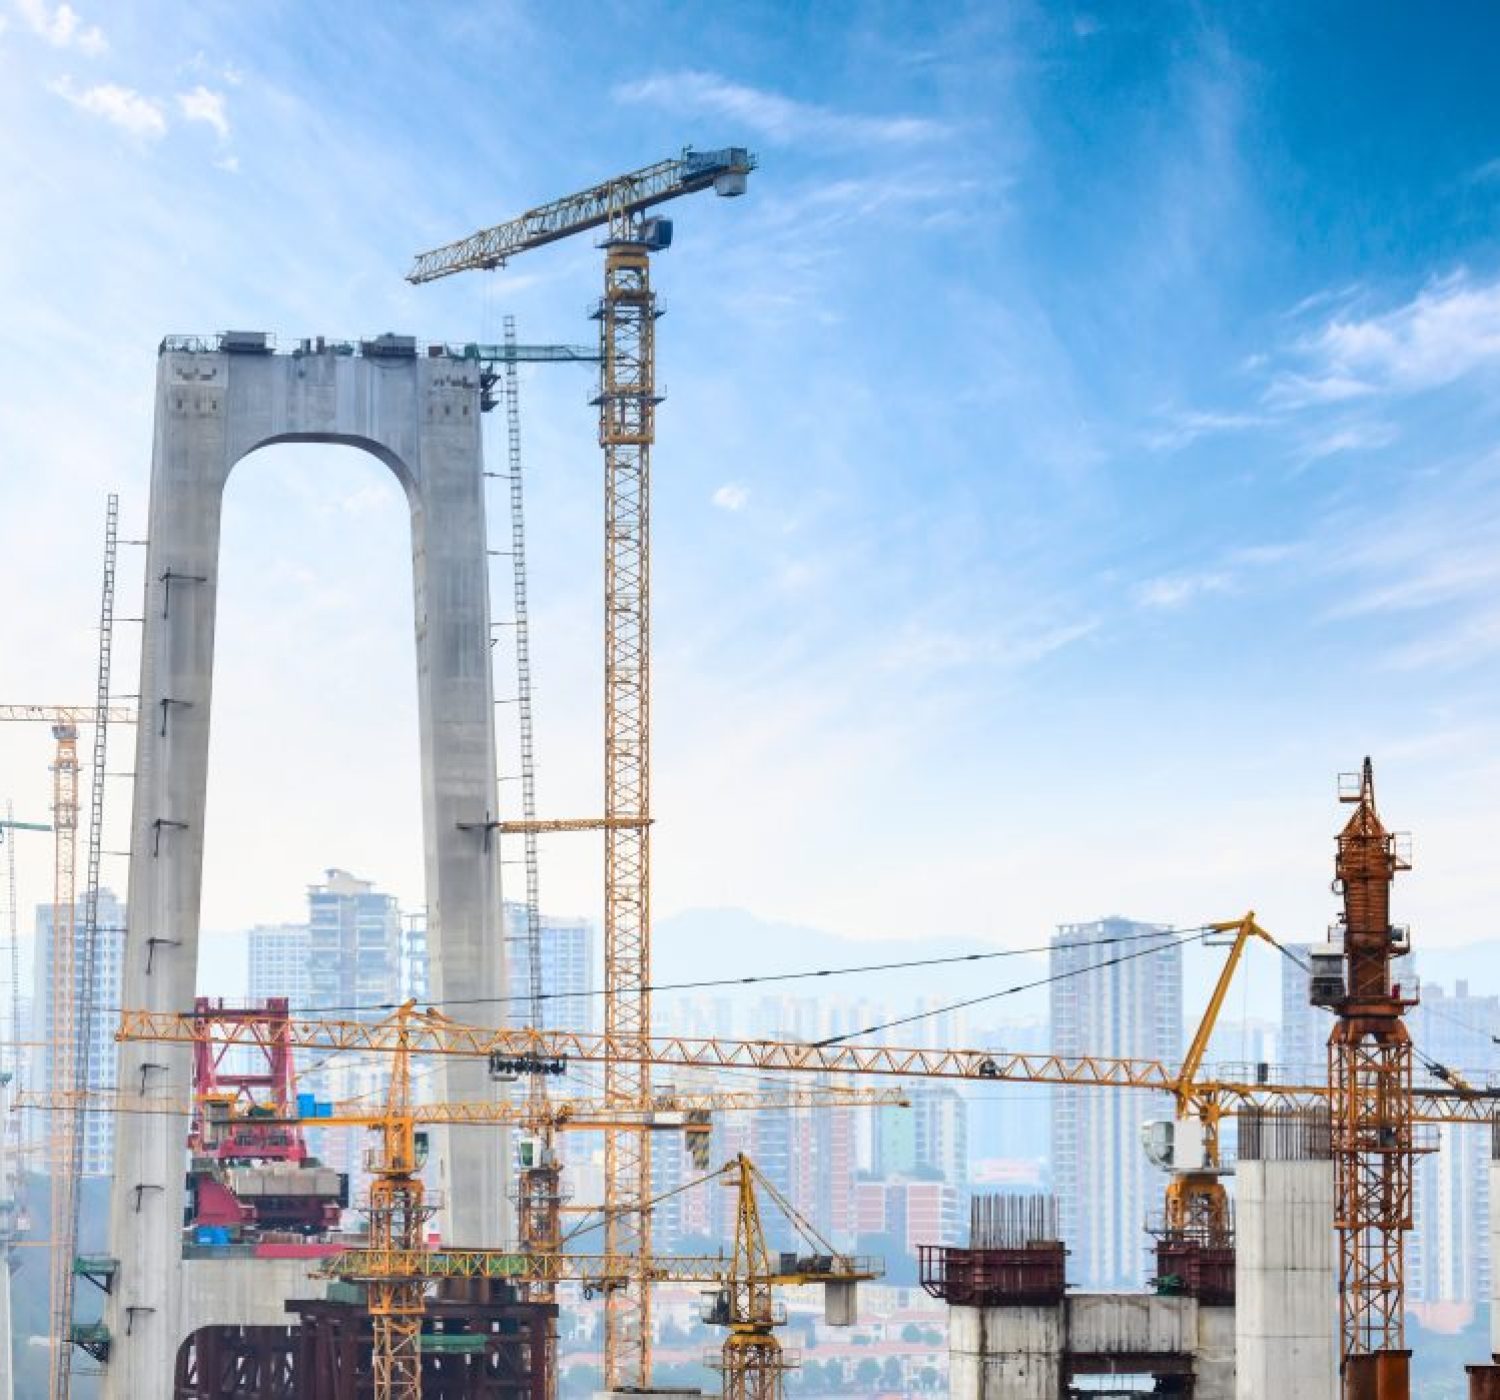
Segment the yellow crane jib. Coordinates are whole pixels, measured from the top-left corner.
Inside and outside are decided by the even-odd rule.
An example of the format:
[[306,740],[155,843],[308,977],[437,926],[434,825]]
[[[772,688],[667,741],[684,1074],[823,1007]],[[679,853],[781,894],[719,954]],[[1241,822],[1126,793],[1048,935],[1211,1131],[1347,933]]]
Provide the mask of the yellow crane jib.
[[[744,194],[748,175],[757,165],[756,157],[744,147],[731,147],[699,152],[687,147],[681,154],[532,209],[519,217],[417,256],[406,280],[417,285],[463,270],[500,268],[513,255],[617,220],[633,218],[652,206],[686,194],[712,188],[719,196],[732,197]],[[667,247],[671,238],[670,222],[661,220],[654,231],[653,248]]]

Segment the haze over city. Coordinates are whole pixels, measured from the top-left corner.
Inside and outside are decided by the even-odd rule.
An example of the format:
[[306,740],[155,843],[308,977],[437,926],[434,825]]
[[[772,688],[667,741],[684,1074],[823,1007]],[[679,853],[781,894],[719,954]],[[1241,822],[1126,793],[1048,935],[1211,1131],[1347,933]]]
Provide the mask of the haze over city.
[[[216,1347],[266,1302],[297,1304],[300,1351],[367,1357],[374,1400],[412,1400],[452,1358],[522,1354],[535,1399],[618,1394],[654,1373],[698,1393],[723,1327],[766,1343],[758,1400],[781,1400],[773,1283],[809,1360],[791,1394],[919,1395],[1054,1400],[1102,1373],[1222,1399],[1369,1400],[1489,1398],[1476,1377],[1498,1286],[1487,1221],[1500,1163],[1485,1133],[1500,1086],[1500,885],[1489,829],[1500,795],[1500,451],[1500,14],[1486,6],[1001,3],[263,4],[0,0],[0,453],[0,709],[95,703],[106,498],[119,501],[112,702],[108,757],[63,725],[0,722],[0,806],[17,912],[0,1068],[0,1266],[47,1215],[49,1287],[0,1289],[0,1400],[37,1396],[67,1400],[74,1356],[97,1363],[102,1400],[148,1394],[179,1362],[205,1388]],[[740,1278],[721,1267],[760,1193],[785,1210]],[[239,1023],[197,995],[254,1003],[255,1051],[206,1056]],[[1147,1320],[1141,1345],[1087,1340],[1112,1307]],[[308,1262],[355,1291],[325,1317]],[[1021,1308],[1041,1308],[1049,1343],[1021,1345]],[[992,1255],[1037,1251],[997,1285]],[[516,822],[543,818],[535,869]],[[256,1364],[292,1365],[284,1332]]]

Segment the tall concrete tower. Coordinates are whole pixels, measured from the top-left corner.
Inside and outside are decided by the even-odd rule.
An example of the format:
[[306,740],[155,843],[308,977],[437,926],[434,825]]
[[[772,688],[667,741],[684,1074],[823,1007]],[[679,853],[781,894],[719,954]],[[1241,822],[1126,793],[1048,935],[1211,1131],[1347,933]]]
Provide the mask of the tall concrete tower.
[[[164,341],[158,364],[123,1001],[126,1007],[190,1014],[196,988],[222,494],[232,468],[261,447],[282,442],[352,444],[384,461],[401,483],[410,504],[428,932],[434,998],[503,997],[505,987],[498,856],[490,828],[497,810],[478,365],[435,349],[420,357],[411,339],[387,336],[356,346],[305,342],[290,354],[274,353],[264,333],[230,333],[209,341]],[[174,1357],[183,1338],[199,1326],[284,1321],[282,1299],[310,1293],[306,1269],[275,1261],[183,1257],[186,1115],[124,1115],[119,1124],[111,1209],[112,1254],[118,1263],[105,1311],[112,1347],[104,1384],[107,1400],[141,1400],[172,1394]],[[446,1237],[460,1243],[499,1245],[508,1235],[507,1142],[498,1130],[461,1127],[437,1144]],[[188,1046],[131,1044],[121,1048],[120,1083],[182,1103],[190,1091],[191,1057]],[[443,1068],[442,1097],[469,1100],[493,1095],[483,1063],[456,1062]]]

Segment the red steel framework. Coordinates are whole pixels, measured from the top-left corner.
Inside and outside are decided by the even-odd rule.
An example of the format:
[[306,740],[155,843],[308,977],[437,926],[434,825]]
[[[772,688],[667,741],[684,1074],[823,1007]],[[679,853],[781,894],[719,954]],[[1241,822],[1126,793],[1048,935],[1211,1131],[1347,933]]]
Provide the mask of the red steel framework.
[[1331,1003],[1337,1019],[1328,1043],[1336,1222],[1341,1252],[1341,1352],[1345,1400],[1402,1400],[1409,1394],[1408,1353],[1404,1345],[1404,1241],[1413,1223],[1413,1052],[1403,1015],[1417,1001],[1392,980],[1392,962],[1410,949],[1404,932],[1390,924],[1390,892],[1395,872],[1411,868],[1403,843],[1386,830],[1375,807],[1372,764],[1367,757],[1357,782],[1348,782],[1340,796],[1356,808],[1337,840],[1335,890],[1343,894],[1344,994]]
[[[255,1068],[226,1067],[227,1044],[203,1040],[193,1046],[194,1117],[188,1145],[194,1153],[225,1158],[234,1155],[231,1143],[223,1140],[213,1131],[214,1105],[227,1104],[242,1121],[240,1133],[252,1133],[263,1148],[256,1156],[301,1162],[307,1154],[300,1125],[287,1123],[296,1113],[296,1091],[288,998],[271,998],[256,1007],[235,1007],[203,996],[195,1002],[197,1016],[205,1022],[245,1027],[250,1042],[260,1051],[261,1061]],[[277,1122],[256,1123],[258,1114]]]
[[288,1001],[284,996],[246,1007],[226,1005],[222,1000],[198,997],[195,1014],[204,1022],[241,1029],[254,1054],[232,1056],[224,1043],[203,1041],[193,1046],[193,1113],[188,1142],[192,1162],[189,1173],[190,1221],[195,1226],[285,1230],[315,1235],[337,1227],[348,1180],[326,1169],[320,1177],[296,1169],[318,1167],[310,1155],[300,1119]]

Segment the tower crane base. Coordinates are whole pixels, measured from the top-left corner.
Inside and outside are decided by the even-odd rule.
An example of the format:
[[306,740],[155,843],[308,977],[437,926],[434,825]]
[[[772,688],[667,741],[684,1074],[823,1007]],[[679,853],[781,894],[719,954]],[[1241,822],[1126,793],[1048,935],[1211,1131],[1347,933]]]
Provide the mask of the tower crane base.
[[1347,1358],[1344,1364],[1343,1379],[1343,1400],[1408,1400],[1410,1393],[1410,1350],[1384,1350]]
[[1465,1368],[1469,1378],[1469,1400],[1500,1400],[1500,1364],[1471,1364]]

